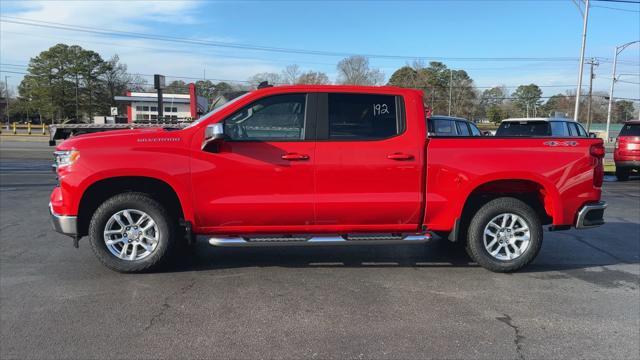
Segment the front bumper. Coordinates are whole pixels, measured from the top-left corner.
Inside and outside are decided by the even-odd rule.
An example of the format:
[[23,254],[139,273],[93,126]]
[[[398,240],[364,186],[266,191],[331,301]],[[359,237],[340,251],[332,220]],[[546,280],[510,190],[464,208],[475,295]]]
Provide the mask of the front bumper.
[[67,235],[73,237],[77,237],[77,216],[73,216],[59,215],[54,213],[51,203],[49,203],[49,208],[51,216],[52,223],[54,230],[62,234]]
[[607,207],[606,202],[602,201],[595,203],[590,203],[585,205],[579,210],[575,226],[578,229],[582,229],[596,227],[604,224],[604,211]]

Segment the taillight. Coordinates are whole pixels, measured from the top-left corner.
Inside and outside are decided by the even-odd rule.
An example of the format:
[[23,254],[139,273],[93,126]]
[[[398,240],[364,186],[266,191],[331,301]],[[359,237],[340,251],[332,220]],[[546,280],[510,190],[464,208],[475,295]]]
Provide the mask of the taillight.
[[603,158],[605,155],[605,148],[603,144],[601,143],[597,143],[599,144],[595,144],[591,145],[590,150],[590,155],[595,157],[598,158]]
[[603,159],[605,155],[605,148],[603,143],[597,143],[590,146],[590,155],[596,158],[595,160],[596,162],[594,169],[593,182],[594,187],[601,187],[603,183],[604,177],[604,172]]

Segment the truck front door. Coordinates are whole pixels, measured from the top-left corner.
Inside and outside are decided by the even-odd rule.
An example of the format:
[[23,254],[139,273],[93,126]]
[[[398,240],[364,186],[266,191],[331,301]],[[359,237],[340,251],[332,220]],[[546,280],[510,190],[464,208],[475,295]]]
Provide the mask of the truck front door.
[[226,138],[221,144],[218,152],[196,151],[192,163],[193,196],[198,227],[203,231],[236,233],[249,232],[277,232],[303,231],[314,222],[314,162],[315,142],[310,140],[308,129],[315,116],[314,96],[303,93],[291,93],[263,97],[245,106],[223,120]]

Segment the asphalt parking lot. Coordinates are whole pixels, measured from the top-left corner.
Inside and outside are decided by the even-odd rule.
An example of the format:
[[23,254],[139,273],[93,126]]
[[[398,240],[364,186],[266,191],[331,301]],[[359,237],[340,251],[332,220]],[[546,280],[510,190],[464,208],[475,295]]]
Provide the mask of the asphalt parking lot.
[[437,239],[426,245],[291,248],[217,249],[202,243],[162,274],[123,275],[108,270],[94,257],[85,239],[75,250],[70,239],[52,232],[47,208],[48,196],[56,180],[50,170],[50,149],[43,143],[17,143],[0,141],[0,358],[321,358],[485,358],[489,359],[572,358],[637,358],[640,353],[640,178],[621,183],[608,176],[603,196],[610,206],[606,213],[607,224],[593,230],[546,233],[542,250],[533,265],[515,274],[493,274],[471,263],[467,255]]

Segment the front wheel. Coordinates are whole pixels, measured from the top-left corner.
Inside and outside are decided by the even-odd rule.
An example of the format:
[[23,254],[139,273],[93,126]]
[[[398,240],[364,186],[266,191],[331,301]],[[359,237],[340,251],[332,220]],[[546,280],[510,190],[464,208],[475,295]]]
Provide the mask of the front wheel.
[[525,203],[515,198],[504,197],[490,201],[479,209],[470,222],[468,233],[467,250],[469,254],[478,264],[487,269],[496,272],[510,272],[518,270],[531,262],[537,255],[541,247],[543,237],[542,226],[536,212]]
[[174,244],[174,222],[163,206],[151,197],[141,193],[123,193],[110,198],[97,208],[91,220],[89,228],[90,243],[95,254],[104,265],[118,272],[138,272],[156,270],[167,261]]

